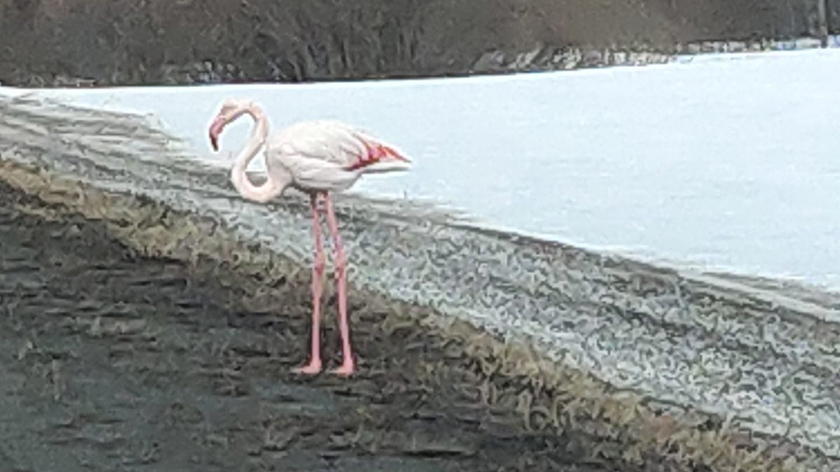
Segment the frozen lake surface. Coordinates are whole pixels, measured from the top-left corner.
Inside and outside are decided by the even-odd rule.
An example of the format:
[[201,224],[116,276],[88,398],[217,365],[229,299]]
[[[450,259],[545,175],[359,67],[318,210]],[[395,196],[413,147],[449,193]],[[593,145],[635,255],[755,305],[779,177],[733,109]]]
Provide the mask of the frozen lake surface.
[[302,119],[339,118],[362,127],[403,149],[416,163],[409,174],[368,177],[355,190],[376,196],[417,198],[464,210],[485,226],[507,229],[586,247],[629,253],[644,259],[747,274],[791,277],[840,289],[840,136],[835,127],[840,121],[840,49],[707,56],[665,65],[470,78],[292,85],[285,84],[44,90],[36,94],[84,105],[155,114],[173,133],[193,144],[197,157],[223,165],[244,144],[250,125],[243,119],[223,135],[220,155],[211,154],[206,129],[222,99],[235,96],[252,98],[265,108],[275,129]]

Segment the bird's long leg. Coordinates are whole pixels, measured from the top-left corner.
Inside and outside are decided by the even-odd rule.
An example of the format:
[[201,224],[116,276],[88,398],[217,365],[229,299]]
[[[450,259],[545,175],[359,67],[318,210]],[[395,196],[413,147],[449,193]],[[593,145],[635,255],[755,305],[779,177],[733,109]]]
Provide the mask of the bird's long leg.
[[311,351],[310,362],[305,366],[295,369],[295,372],[308,375],[318,374],[322,368],[322,362],[320,354],[320,334],[321,310],[321,302],[323,290],[323,277],[325,266],[325,259],[321,229],[320,212],[318,205],[318,194],[313,194],[310,200],[311,212],[313,223],[312,230],[315,243],[315,258],[312,276],[312,312],[311,335]]
[[343,361],[340,367],[332,371],[334,374],[346,376],[353,374],[355,367],[355,363],[353,358],[350,340],[349,322],[347,312],[346,289],[346,259],[341,240],[330,196],[326,194],[325,199],[326,215],[327,222],[333,241],[335,255],[334,262],[337,285],[338,297],[339,327],[342,344],[342,355]]

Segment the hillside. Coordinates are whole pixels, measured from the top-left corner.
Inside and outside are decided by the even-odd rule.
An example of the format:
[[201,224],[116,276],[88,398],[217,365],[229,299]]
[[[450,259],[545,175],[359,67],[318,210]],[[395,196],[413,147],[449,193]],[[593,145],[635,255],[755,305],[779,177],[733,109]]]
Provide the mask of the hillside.
[[476,71],[491,72],[496,62],[513,62],[519,54],[523,69],[533,64],[549,64],[557,54],[574,47],[595,50],[593,57],[578,58],[576,64],[598,63],[601,59],[597,51],[630,49],[669,52],[676,44],[718,39],[786,38],[814,34],[820,30],[816,0],[711,0],[699,3],[693,0],[488,0],[477,2],[462,0],[316,0],[304,2],[285,0],[242,0],[235,2],[219,0],[159,0],[92,2],[81,0],[0,0],[0,83],[32,86],[53,85],[82,78],[100,84],[180,83],[227,81],[299,81],[400,76],[458,75]]

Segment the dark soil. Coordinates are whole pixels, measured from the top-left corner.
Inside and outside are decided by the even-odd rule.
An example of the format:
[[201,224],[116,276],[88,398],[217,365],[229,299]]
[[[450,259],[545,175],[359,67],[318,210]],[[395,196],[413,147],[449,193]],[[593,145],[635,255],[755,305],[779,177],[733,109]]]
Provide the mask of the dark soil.
[[[9,85],[41,86],[68,85],[81,78],[102,85],[267,81],[299,81],[470,74],[484,53],[499,51],[512,63],[518,54],[538,51],[518,71],[545,63],[560,50],[571,47],[669,51],[679,44],[712,40],[785,39],[807,35],[821,35],[826,23],[821,8],[824,0],[453,0],[176,0],[0,0],[0,82]],[[839,0],[827,1],[828,18],[836,21]]]
[[[0,459],[0,472],[150,471],[408,471],[623,471],[631,468],[588,462],[574,436],[523,432],[514,406],[500,401],[487,406],[479,392],[487,388],[457,346],[447,346],[414,326],[389,326],[384,315],[352,302],[353,329],[360,361],[360,374],[348,380],[332,377],[298,378],[289,370],[305,361],[309,320],[308,287],[293,287],[289,302],[266,314],[245,308],[232,281],[180,263],[139,257],[114,241],[98,223],[81,219],[48,220],[23,210],[39,205],[0,185]],[[333,300],[328,301],[326,352],[337,352]],[[500,393],[511,387],[500,384],[492,387]]]

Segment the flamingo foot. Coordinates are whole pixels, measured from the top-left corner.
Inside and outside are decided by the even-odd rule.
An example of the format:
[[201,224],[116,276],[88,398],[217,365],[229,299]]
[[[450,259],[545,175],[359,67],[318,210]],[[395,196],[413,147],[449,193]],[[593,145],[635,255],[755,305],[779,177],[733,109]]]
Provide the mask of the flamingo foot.
[[320,360],[316,361],[314,360],[305,366],[293,369],[293,373],[304,375],[316,375],[322,371],[322,364]]
[[351,359],[350,361],[346,361],[339,367],[330,371],[331,374],[339,376],[346,377],[351,376],[355,371],[355,367],[354,363]]

